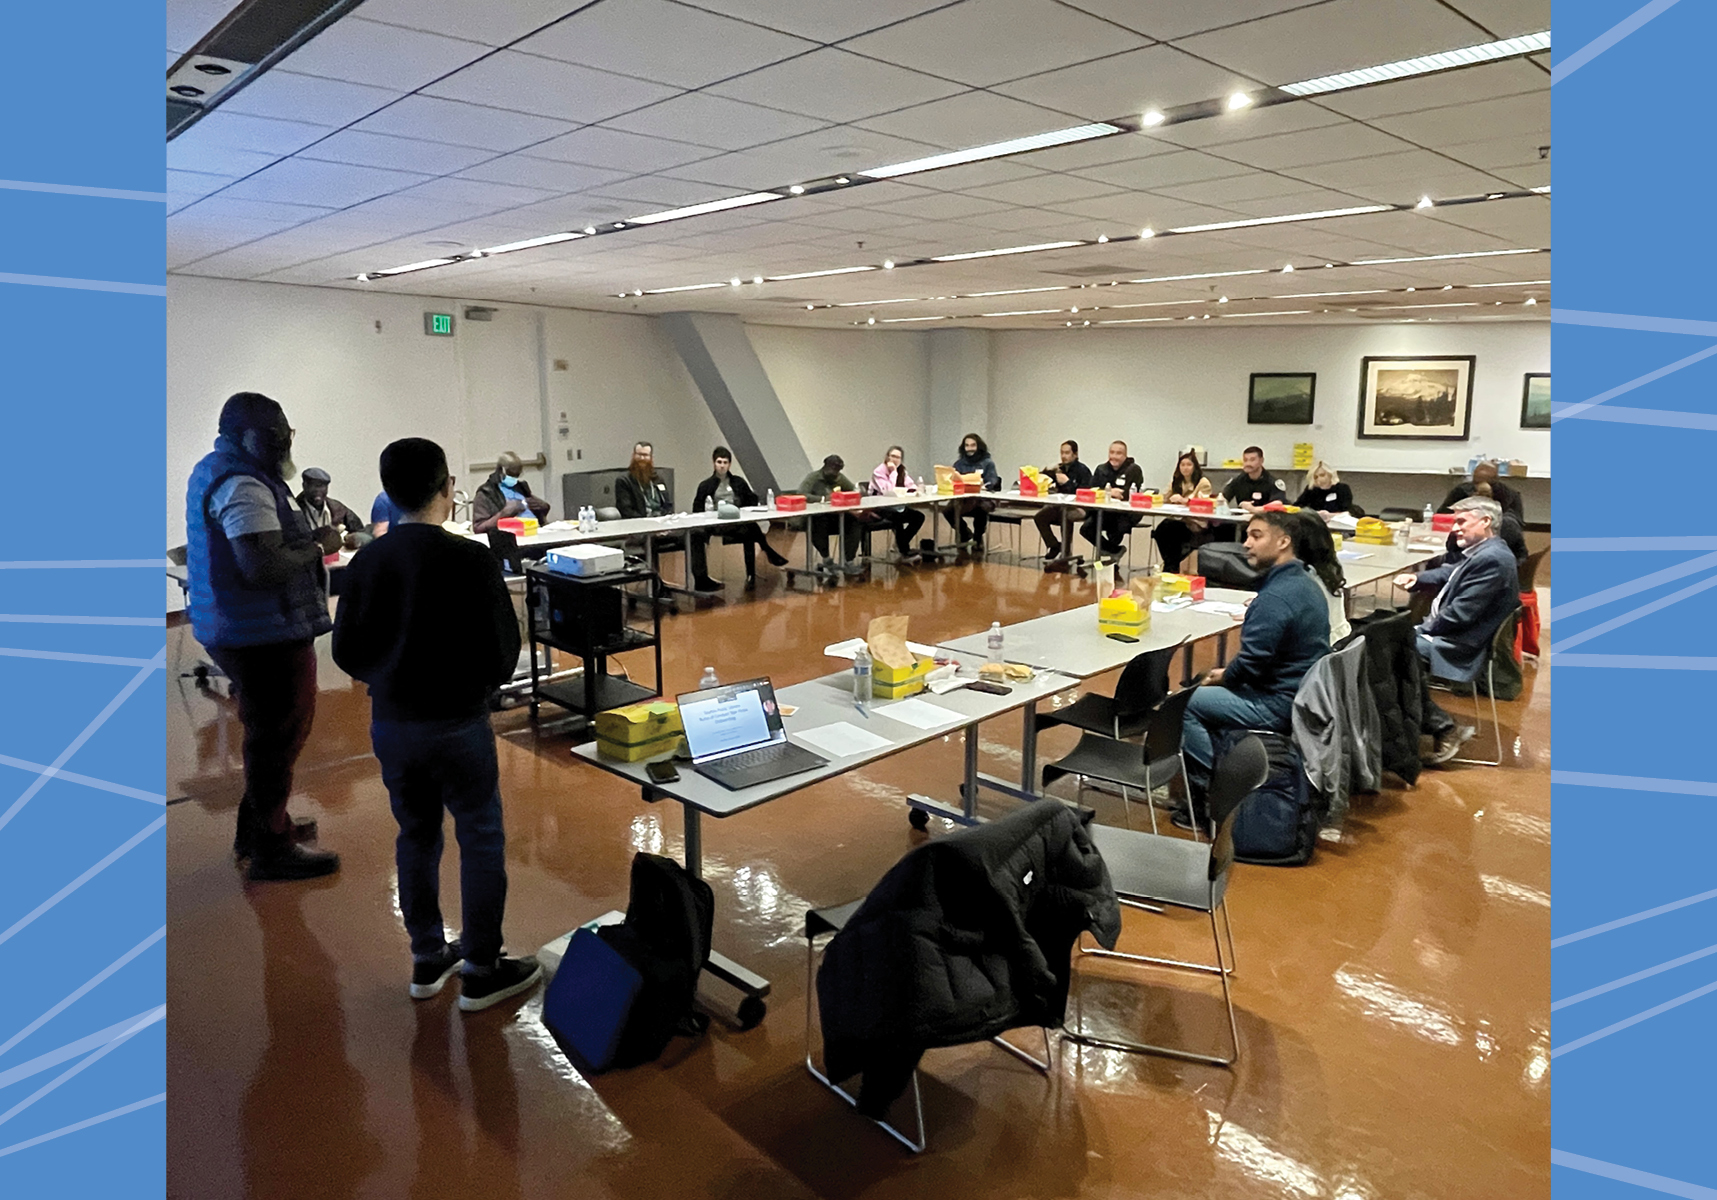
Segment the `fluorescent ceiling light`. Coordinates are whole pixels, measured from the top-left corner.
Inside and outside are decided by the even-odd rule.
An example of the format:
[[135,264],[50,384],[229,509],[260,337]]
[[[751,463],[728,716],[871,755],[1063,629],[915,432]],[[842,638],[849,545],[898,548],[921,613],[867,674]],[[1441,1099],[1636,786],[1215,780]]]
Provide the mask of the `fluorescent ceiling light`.
[[587,235],[576,232],[563,232],[484,248],[479,252],[484,256],[500,254],[574,240],[581,240]]
[[1183,299],[1176,300],[1107,305],[1097,306],[1106,309],[1129,309],[1143,307],[1163,307],[1193,305],[1203,304],[1208,302],[1201,299]]
[[1488,251],[1438,254],[1419,256],[1355,260],[1352,265],[1379,265],[1410,262],[1462,259],[1547,252],[1538,248],[1524,248]]
[[366,273],[372,278],[392,276],[450,264],[460,260],[456,257],[443,257],[420,261],[389,269],[370,272]]
[[699,204],[661,211],[632,218],[620,224],[639,225],[649,225],[764,203],[783,198],[776,192],[757,192]]
[[924,303],[947,299],[951,297],[910,297],[888,299],[845,302],[837,302],[831,307],[868,307],[882,305],[904,303]]
[[1297,97],[1304,97],[1450,69],[1473,64],[1520,56],[1549,50],[1551,43],[1550,31],[1522,36],[1316,78],[1282,86],[1281,91]]
[[1140,284],[1251,275],[1270,273],[1267,269],[1241,270],[1214,272],[1136,279],[1124,281],[1130,284]]
[[874,179],[892,178],[982,160],[1013,155],[1039,149],[1114,135],[1124,132],[1121,127],[1105,123],[1093,123],[909,161],[859,172],[864,177]]
[[1286,315],[1307,315],[1313,310],[1281,310],[1283,311],[1259,312],[1250,313],[1234,312],[1218,314],[1221,318],[1233,318],[1256,317]]
[[937,256],[933,256],[930,261],[941,262],[958,261],[1074,247],[1085,244],[1079,241],[1059,241],[1046,243]]
[[1547,195],[1551,193],[1551,184],[1529,189],[1532,193]]
[[1056,314],[1063,311],[1057,308],[1038,310],[1022,310],[1002,312],[984,313],[974,315],[981,318],[1006,317],[1029,315],[1037,315]]
[[718,283],[704,283],[652,289],[646,289],[643,294],[648,295],[668,294],[727,287],[731,284],[716,282]]
[[1169,231],[1176,234],[1182,234],[1250,227],[1392,211],[1393,205],[1372,205],[1349,208],[1195,225],[1175,228]]
[[1393,289],[1368,289],[1366,290],[1338,291],[1288,294],[1281,294],[1274,298],[1315,298],[1377,294],[1385,294]]
[[904,323],[930,321],[953,319],[951,316],[914,316],[916,317],[898,318],[888,318],[882,319],[880,323]]
[[813,271],[775,275],[763,277],[767,282],[782,281],[866,272],[878,269],[872,266],[854,266]]
[[1459,307],[1475,307],[1479,306],[1477,302],[1448,302],[1444,303],[1435,303],[1404,305],[1386,305],[1382,307],[1392,311],[1399,309],[1421,309]]
[[1552,280],[1541,280],[1476,283],[1462,286],[1473,288],[1509,287],[1540,286],[1547,286],[1551,284]]
[[1171,322],[1179,319],[1172,317],[1149,317],[1145,318],[1115,319],[1098,321],[1097,325],[1110,325],[1144,323]]
[[1075,285],[1054,285],[1041,287],[978,292],[974,293],[963,293],[955,298],[976,298],[1035,293],[1065,290],[1074,290]]

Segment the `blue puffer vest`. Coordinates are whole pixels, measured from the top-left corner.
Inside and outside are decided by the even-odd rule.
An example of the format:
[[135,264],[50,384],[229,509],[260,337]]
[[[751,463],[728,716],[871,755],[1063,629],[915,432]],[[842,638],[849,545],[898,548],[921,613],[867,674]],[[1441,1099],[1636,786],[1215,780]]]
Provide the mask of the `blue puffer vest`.
[[206,647],[245,647],[309,640],[332,629],[327,609],[326,570],[319,560],[297,576],[272,589],[258,589],[245,582],[230,541],[208,511],[209,500],[222,483],[233,476],[251,476],[263,482],[274,495],[286,546],[303,545],[311,533],[287,486],[226,438],[217,438],[214,450],[192,471],[187,492],[187,564],[189,579],[189,615],[195,637]]

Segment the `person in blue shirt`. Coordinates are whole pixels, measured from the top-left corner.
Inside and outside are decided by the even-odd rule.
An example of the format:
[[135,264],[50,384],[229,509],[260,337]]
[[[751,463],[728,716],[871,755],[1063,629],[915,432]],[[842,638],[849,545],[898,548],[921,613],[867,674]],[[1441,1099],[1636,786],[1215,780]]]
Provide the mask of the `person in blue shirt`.
[[1239,650],[1225,666],[1207,673],[1188,704],[1183,725],[1182,745],[1192,779],[1200,784],[1209,778],[1217,736],[1229,729],[1249,729],[1287,733],[1291,727],[1292,703],[1302,680],[1312,665],[1329,652],[1329,603],[1320,581],[1294,553],[1299,514],[1276,511],[1256,513],[1248,523],[1245,540],[1247,562],[1265,574],[1257,595],[1250,603],[1241,626]]
[[533,495],[529,485],[522,477],[523,461],[511,450],[498,455],[496,468],[477,490],[472,503],[472,532],[483,535],[496,528],[498,520],[510,517],[533,516],[540,521],[546,518],[550,510],[548,502]]
[[402,515],[384,491],[378,493],[372,504],[370,513],[371,531],[372,536],[379,537],[386,533],[391,525],[398,523]]

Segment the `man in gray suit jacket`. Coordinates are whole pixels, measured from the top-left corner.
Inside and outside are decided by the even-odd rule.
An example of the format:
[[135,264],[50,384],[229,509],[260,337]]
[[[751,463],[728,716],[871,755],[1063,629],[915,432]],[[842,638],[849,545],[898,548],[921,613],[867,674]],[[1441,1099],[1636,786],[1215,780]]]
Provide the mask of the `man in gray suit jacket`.
[[[1469,681],[1483,662],[1498,629],[1519,604],[1519,585],[1515,557],[1499,535],[1503,510],[1495,502],[1474,497],[1460,502],[1455,533],[1464,553],[1460,561],[1397,577],[1395,583],[1404,589],[1439,588],[1427,619],[1417,627],[1417,647],[1428,663],[1427,676]],[[1427,761],[1440,764],[1455,757],[1464,741],[1475,731],[1460,726],[1426,695],[1422,728],[1436,740]]]

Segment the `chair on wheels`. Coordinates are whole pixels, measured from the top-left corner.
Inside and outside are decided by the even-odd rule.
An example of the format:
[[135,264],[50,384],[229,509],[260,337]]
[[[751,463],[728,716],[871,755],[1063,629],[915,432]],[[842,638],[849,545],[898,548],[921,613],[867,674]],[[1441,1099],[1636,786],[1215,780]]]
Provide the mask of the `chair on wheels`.
[[1065,725],[1123,740],[1135,738],[1144,732],[1152,711],[1169,694],[1168,671],[1175,654],[1181,648],[1177,645],[1136,655],[1123,670],[1112,698],[1089,692],[1067,707],[1034,714],[1034,727],[1037,732],[1059,725]]
[[[812,1031],[815,1025],[817,938],[839,933],[864,902],[861,898],[841,905],[807,911],[805,921],[805,935],[807,947],[805,1065],[811,1075],[854,1108],[858,1107],[858,1097],[829,1078],[815,1063],[811,1045]],[[886,1119],[875,1121],[882,1129],[914,1153],[922,1153],[927,1144],[918,1071],[913,1069],[910,1088],[915,1124],[915,1137],[909,1137]],[[998,1035],[988,1040],[1045,1075],[1049,1072],[1050,1045],[1049,1031],[1046,1027],[1042,1030],[1044,1041],[1044,1058],[1039,1060]]]
[[[1235,970],[1234,942],[1226,904],[1226,893],[1234,857],[1233,826],[1241,802],[1265,781],[1269,770],[1266,748],[1256,736],[1246,736],[1216,764],[1206,798],[1216,836],[1207,844],[1095,824],[1090,829],[1122,905],[1149,911],[1155,905],[1208,914],[1217,959],[1212,965],[1082,946],[1079,953],[1159,967],[1217,975],[1221,982],[1231,1039],[1227,1057],[1124,1039],[1093,1036],[1084,1031],[1082,1006],[1076,1002],[1079,1026],[1062,1031],[1071,1041],[1102,1048],[1159,1055],[1218,1066],[1232,1066],[1239,1054],[1237,1022],[1228,978]],[[1216,919],[1220,909],[1228,936],[1228,955],[1225,961]]]
[[1129,788],[1142,791],[1150,812],[1153,835],[1157,829],[1156,807],[1151,798],[1157,788],[1170,786],[1178,778],[1185,790],[1187,777],[1181,742],[1185,711],[1196,687],[1187,687],[1171,695],[1147,715],[1143,728],[1144,745],[1116,739],[1106,733],[1086,731],[1072,752],[1042,768],[1042,783],[1044,787],[1067,775],[1077,776],[1080,800],[1088,779],[1120,787],[1127,828],[1131,829]]

